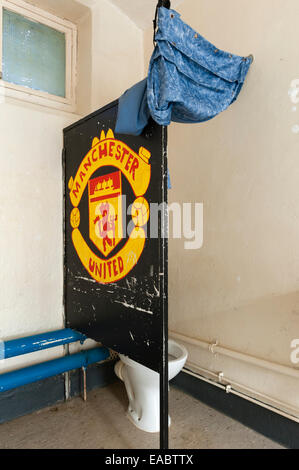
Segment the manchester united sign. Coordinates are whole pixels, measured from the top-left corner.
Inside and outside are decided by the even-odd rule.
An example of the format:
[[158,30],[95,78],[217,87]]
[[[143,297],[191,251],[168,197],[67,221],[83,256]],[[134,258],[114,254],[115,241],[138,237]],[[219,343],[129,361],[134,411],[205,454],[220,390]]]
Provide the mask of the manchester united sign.
[[[107,136],[103,131],[100,138],[94,138],[91,149],[83,159],[74,178],[71,178],[68,185],[70,198],[73,208],[71,212],[70,221],[72,228],[72,239],[74,247],[83,265],[93,279],[102,284],[114,283],[123,278],[132,270],[137,263],[144,249],[146,234],[145,227],[149,219],[149,206],[144,196],[148,188],[151,177],[150,152],[141,146],[138,155],[123,142],[115,139],[112,130],[108,130]],[[121,175],[125,176],[130,184],[136,198],[133,204],[131,213],[134,228],[131,232],[127,242],[116,255],[109,257],[124,237],[123,231],[122,208],[122,184]],[[78,207],[84,192],[88,186],[89,218],[89,239],[104,257],[101,258],[95,254],[80,232],[80,211]],[[93,177],[94,173],[102,167],[113,167],[117,170],[103,176]]]

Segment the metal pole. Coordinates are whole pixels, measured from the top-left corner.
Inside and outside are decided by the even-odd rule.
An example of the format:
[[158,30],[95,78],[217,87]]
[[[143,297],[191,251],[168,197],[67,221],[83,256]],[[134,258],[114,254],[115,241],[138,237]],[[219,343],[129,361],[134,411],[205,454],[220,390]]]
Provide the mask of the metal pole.
[[[164,208],[162,218],[162,256],[163,260],[162,267],[162,274],[163,276],[161,284],[162,288],[162,334],[161,338],[162,344],[162,353],[160,373],[160,448],[166,451],[169,447],[169,412],[168,391],[169,387],[168,378],[168,205],[168,176],[167,153],[167,127],[163,126],[162,129],[163,163],[163,180],[162,185]],[[160,7],[164,7],[168,9],[172,6],[170,0],[159,0],[158,2],[157,9]],[[156,30],[157,18],[157,10],[156,11],[156,17],[154,23],[154,31]]]
[[171,5],[171,4],[170,0],[159,0],[158,3],[158,8],[160,7],[164,7],[168,9],[170,9]]
[[162,352],[160,376],[160,448],[163,450],[167,450],[169,446],[169,415],[168,392],[169,387],[168,380],[168,204],[168,176],[167,153],[167,127],[162,127],[163,165],[163,182],[162,182],[163,211],[161,223],[162,253],[162,278],[161,282],[162,290],[162,334],[161,338],[162,344]]
[[86,367],[84,366],[82,367],[83,379],[83,399],[85,403],[87,399],[87,392],[86,375]]
[[169,447],[169,417],[168,394],[168,341],[166,329],[167,323],[163,327],[163,342],[162,365],[160,375],[160,448],[163,450],[167,450]]

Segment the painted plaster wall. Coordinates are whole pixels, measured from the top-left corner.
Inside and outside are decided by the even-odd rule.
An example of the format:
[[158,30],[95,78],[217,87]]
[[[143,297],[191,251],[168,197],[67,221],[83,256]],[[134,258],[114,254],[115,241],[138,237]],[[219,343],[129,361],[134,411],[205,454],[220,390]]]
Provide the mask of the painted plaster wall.
[[[62,129],[86,114],[97,109],[115,99],[132,84],[143,78],[144,64],[143,59],[143,33],[122,12],[105,0],[94,2],[82,0],[83,5],[90,7],[89,11],[71,8],[70,1],[64,4],[63,16],[70,12],[69,19],[77,22],[79,30],[78,39],[78,114],[69,114],[0,97],[1,173],[0,196],[0,338],[11,339],[42,332],[63,328],[64,324],[62,303],[63,283],[62,265],[63,255],[62,224],[62,167],[61,163]],[[0,362],[0,373],[6,371],[59,356],[64,353],[62,347]],[[53,10],[53,1],[35,1],[36,6],[49,6],[50,11],[60,16],[59,9]],[[72,351],[78,348],[73,346]]]
[[143,33],[125,14],[107,0],[98,0],[92,10],[92,98],[92,109],[95,110],[116,99],[128,89],[132,85],[144,78]]
[[[171,202],[204,202],[204,246],[199,251],[185,251],[182,240],[170,240],[169,277],[170,329],[189,349],[189,366],[203,374],[224,372],[224,379],[238,383],[245,391],[279,407],[299,416],[299,372],[290,361],[290,344],[292,339],[299,338],[299,248],[299,188],[299,139],[291,128],[299,122],[299,107],[296,111],[288,95],[291,81],[299,76],[298,22],[299,6],[297,0],[266,0],[261,1],[217,0],[186,0],[177,10],[183,14],[183,19],[219,48],[241,55],[253,54],[255,58],[246,83],[237,101],[232,107],[212,121],[198,125],[171,125],[169,131],[169,163],[173,187],[169,194]],[[217,342],[222,346],[245,355],[241,361],[219,354],[214,354],[208,350],[208,343]],[[145,64],[149,59],[152,49],[152,32],[150,28],[145,34]],[[266,360],[264,367],[251,364],[251,357]],[[193,338],[202,340],[207,349],[191,343]],[[285,365],[284,374],[277,371],[276,364]]]
[[[62,140],[62,129],[78,117],[16,102],[3,101],[0,105],[1,151],[0,220],[0,286],[1,310],[0,337],[4,339],[14,338],[63,327],[62,292],[62,173],[61,160]],[[0,372],[17,365],[40,361],[61,353],[53,350],[6,361],[0,364]]]

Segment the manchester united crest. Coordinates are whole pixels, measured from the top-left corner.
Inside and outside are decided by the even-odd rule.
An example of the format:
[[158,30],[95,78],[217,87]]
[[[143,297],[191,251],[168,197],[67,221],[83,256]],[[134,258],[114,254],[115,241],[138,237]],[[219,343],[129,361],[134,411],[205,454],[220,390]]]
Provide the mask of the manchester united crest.
[[90,238],[103,255],[107,257],[109,254],[123,238],[122,227],[122,214],[121,172],[119,171],[93,179],[89,181],[89,230]]
[[[143,251],[146,237],[145,227],[149,219],[149,206],[144,196],[150,183],[151,173],[150,159],[151,155],[145,148],[140,147],[138,155],[124,143],[114,138],[114,133],[110,129],[106,135],[102,132],[100,139],[96,137],[93,141],[92,148],[83,159],[75,177],[70,179],[69,183],[70,197],[73,207],[70,218],[70,222],[73,229],[72,240],[76,251],[82,263],[92,278],[99,282],[104,284],[116,282],[126,276],[138,262]],[[122,175],[126,177],[131,186],[136,198],[132,206],[132,219],[134,227],[125,245],[117,253],[117,247],[124,238],[122,214]],[[88,206],[87,210],[89,215],[89,239],[103,257],[98,256],[83,237],[80,231],[81,218],[79,204],[86,189],[88,189]],[[97,177],[93,176],[95,172],[104,167],[115,167],[116,171]]]

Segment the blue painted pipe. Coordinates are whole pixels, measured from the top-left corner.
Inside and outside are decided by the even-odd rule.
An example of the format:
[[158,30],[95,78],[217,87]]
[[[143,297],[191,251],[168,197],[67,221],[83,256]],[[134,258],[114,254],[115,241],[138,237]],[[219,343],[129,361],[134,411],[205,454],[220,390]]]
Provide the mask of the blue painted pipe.
[[1,359],[6,359],[26,354],[75,342],[79,341],[82,343],[87,339],[86,336],[71,329],[64,329],[55,331],[13,340],[7,341],[2,345],[4,356],[1,355]]
[[0,375],[0,392],[4,392],[24,385],[32,383],[67,372],[73,370],[84,367],[86,367],[91,364],[102,361],[108,358],[110,354],[108,348],[100,347],[64,357],[28,367]]

